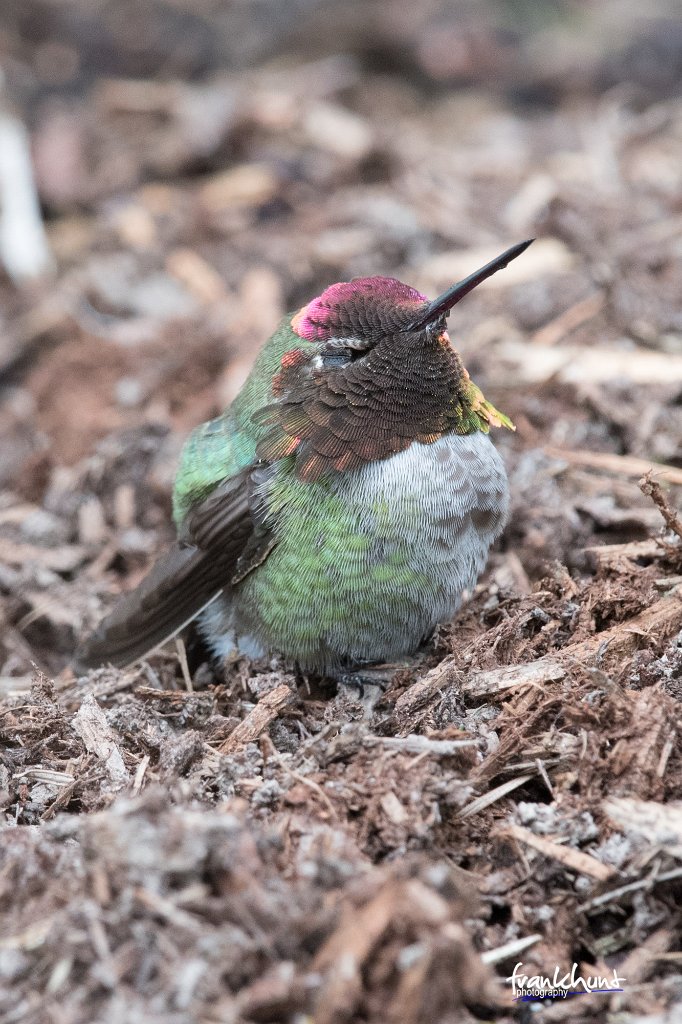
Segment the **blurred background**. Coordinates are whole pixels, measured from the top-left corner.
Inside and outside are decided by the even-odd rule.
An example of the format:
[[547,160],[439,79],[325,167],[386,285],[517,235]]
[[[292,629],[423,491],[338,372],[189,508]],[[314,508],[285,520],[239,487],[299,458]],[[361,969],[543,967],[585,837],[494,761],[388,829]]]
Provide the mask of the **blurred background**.
[[179,449],[189,429],[224,408],[240,388],[255,354],[284,312],[296,308],[334,281],[376,273],[394,275],[432,296],[517,240],[538,238],[523,258],[467,299],[451,318],[451,337],[491,401],[515,419],[517,435],[496,436],[512,475],[515,511],[493,571],[493,589],[525,593],[553,559],[580,573],[586,544],[645,538],[660,519],[636,485],[650,459],[667,464],[667,481],[682,483],[682,22],[677,1],[585,0],[287,0],[4,0],[0,9],[0,615],[0,676],[18,686],[34,661],[53,671],[65,664],[79,634],[96,621],[119,589],[134,584],[170,536],[170,492]]

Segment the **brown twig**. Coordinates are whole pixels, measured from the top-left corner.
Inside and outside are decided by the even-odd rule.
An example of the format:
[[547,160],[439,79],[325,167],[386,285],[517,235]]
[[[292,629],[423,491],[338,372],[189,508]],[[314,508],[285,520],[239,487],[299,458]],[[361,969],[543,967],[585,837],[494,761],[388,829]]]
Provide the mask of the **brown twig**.
[[579,326],[596,316],[603,309],[605,302],[604,292],[597,291],[573,305],[535,332],[531,339],[531,344],[551,346],[555,345]]
[[255,740],[270,724],[278,715],[281,709],[293,699],[295,695],[291,688],[286,684],[282,684],[263,697],[260,701],[239,724],[221,745],[218,749],[220,753],[232,753],[240,747]]
[[98,759],[102,761],[113,784],[118,788],[129,781],[129,775],[117,742],[117,736],[108,724],[106,717],[92,694],[87,694],[72,721],[72,728],[81,738],[88,752],[94,753]]
[[515,823],[510,823],[500,830],[537,851],[543,855],[561,863],[567,868],[580,874],[589,876],[599,881],[608,881],[615,873],[615,869],[601,862],[591,855],[567,846],[558,843],[543,836],[537,835],[528,829]]
[[568,646],[560,651],[545,655],[533,662],[510,665],[488,670],[473,670],[463,679],[455,657],[448,657],[402,694],[396,702],[395,712],[402,720],[407,718],[425,705],[440,691],[454,684],[460,685],[467,697],[488,697],[514,687],[555,683],[565,678],[573,664],[588,666],[601,654],[616,655],[620,658],[630,655],[636,648],[642,635],[648,635],[660,640],[679,629],[682,622],[682,588],[675,587],[665,596],[639,614],[586,640]]
[[673,532],[682,540],[682,520],[677,512],[674,511],[667,500],[659,483],[653,479],[651,471],[649,471],[640,479],[638,485],[643,494],[651,499],[659,510],[668,528]]
[[678,485],[682,484],[682,468],[658,463],[632,456],[626,456],[608,452],[595,452],[558,448],[550,445],[544,446],[544,450],[550,457],[560,459],[572,465],[600,470],[620,476],[635,477],[649,472],[653,469],[659,478]]

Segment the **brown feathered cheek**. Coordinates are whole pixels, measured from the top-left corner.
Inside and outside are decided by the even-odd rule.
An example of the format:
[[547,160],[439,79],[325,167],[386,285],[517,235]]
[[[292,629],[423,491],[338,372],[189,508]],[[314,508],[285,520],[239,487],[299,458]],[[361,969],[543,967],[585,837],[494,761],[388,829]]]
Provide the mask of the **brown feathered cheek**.
[[285,353],[281,361],[280,369],[273,379],[271,392],[276,401],[258,410],[252,417],[252,422],[258,426],[270,427],[257,445],[256,456],[263,461],[272,462],[294,454],[300,455],[311,425],[304,409],[317,390],[314,376],[315,350],[294,349]]
[[429,343],[426,336],[420,346],[414,337],[395,335],[389,345],[377,344],[363,354],[367,358],[336,368],[324,367],[320,347],[292,350],[285,355],[272,387],[277,401],[256,414],[253,421],[268,427],[257,448],[258,457],[268,462],[296,454],[295,470],[297,478],[313,482],[329,471],[345,472],[403,451],[413,442],[434,443],[455,418],[463,367],[444,328]]
[[311,354],[300,349],[294,349],[285,353],[282,358],[280,371],[273,377],[272,388],[273,396],[280,398],[305,375],[305,370],[309,375],[312,359]]
[[[385,436],[378,445],[378,438],[369,436],[374,433],[367,421],[368,408],[357,406],[357,396],[347,394],[345,375],[342,367],[324,366],[320,351],[296,350],[289,351],[283,358],[280,370],[273,380],[273,396],[278,400],[258,411],[252,418],[255,424],[270,427],[257,446],[257,456],[264,461],[273,461],[296,454],[296,474],[299,479],[314,481],[330,470],[340,472],[358,468],[371,459],[385,457],[395,450],[392,444],[387,447]],[[329,346],[328,358],[340,353],[339,347]]]

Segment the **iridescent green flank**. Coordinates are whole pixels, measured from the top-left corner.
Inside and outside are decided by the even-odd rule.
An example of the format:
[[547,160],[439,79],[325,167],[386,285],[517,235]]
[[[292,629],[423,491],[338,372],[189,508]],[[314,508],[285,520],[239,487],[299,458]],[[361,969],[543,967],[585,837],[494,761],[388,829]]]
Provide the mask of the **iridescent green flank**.
[[[310,484],[302,483],[285,470],[278,475],[270,492],[270,511],[281,539],[266,561],[239,586],[238,618],[253,636],[275,638],[275,647],[296,650],[300,664],[310,666],[321,663],[331,667],[335,660],[331,638],[342,632],[360,646],[371,646],[371,637],[381,635],[387,619],[400,631],[400,624],[415,620],[433,600],[434,579],[423,559],[416,554],[423,513],[419,487],[393,504],[391,511],[385,492],[374,498],[368,485],[336,488],[329,479]],[[396,532],[396,514],[401,528]]]
[[218,484],[254,462],[256,446],[265,428],[252,424],[251,419],[254,412],[272,400],[272,379],[280,368],[282,356],[290,349],[307,347],[310,343],[301,339],[290,327],[290,313],[284,319],[259,354],[248,378],[239,394],[225,413],[197,427],[189,437],[183,449],[173,495],[173,512],[176,525],[180,526],[188,511],[195,503],[208,495]]

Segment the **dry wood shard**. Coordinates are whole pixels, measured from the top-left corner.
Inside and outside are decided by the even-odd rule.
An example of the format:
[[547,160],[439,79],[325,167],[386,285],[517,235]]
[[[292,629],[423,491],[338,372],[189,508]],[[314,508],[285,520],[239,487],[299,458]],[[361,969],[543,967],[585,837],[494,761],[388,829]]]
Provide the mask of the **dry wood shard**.
[[538,835],[520,825],[512,823],[504,827],[504,832],[547,857],[562,863],[567,868],[580,874],[589,876],[599,881],[606,881],[613,877],[615,870],[599,861],[593,856]]
[[72,722],[73,729],[82,739],[88,751],[95,754],[104,764],[112,782],[118,787],[126,784],[130,779],[118,746],[115,734],[108,724],[104,713],[93,696],[89,694],[84,699]]
[[632,477],[640,477],[652,471],[661,479],[673,484],[682,485],[682,470],[678,467],[662,464],[632,456],[621,455],[609,452],[596,452],[564,449],[551,446],[544,446],[545,453],[551,457],[561,460],[578,467],[595,469],[621,476]]
[[269,693],[265,695],[240,724],[233,731],[221,745],[218,749],[220,753],[230,753],[258,738],[278,715],[281,709],[287,704],[292,701],[295,695],[291,688],[286,684],[282,684]]
[[[664,639],[682,627],[682,587],[675,587],[657,602],[636,616],[588,639],[568,646],[553,654],[548,654],[532,662],[501,667],[496,669],[471,672],[461,686],[467,696],[484,698],[511,688],[559,682],[566,677],[572,665],[590,666],[600,655],[611,657],[615,654],[622,658],[631,654],[638,648],[642,635],[654,640]],[[453,656],[446,659],[401,695],[396,702],[395,711],[402,718],[408,717],[422,707],[441,690],[461,679],[462,672]]]

